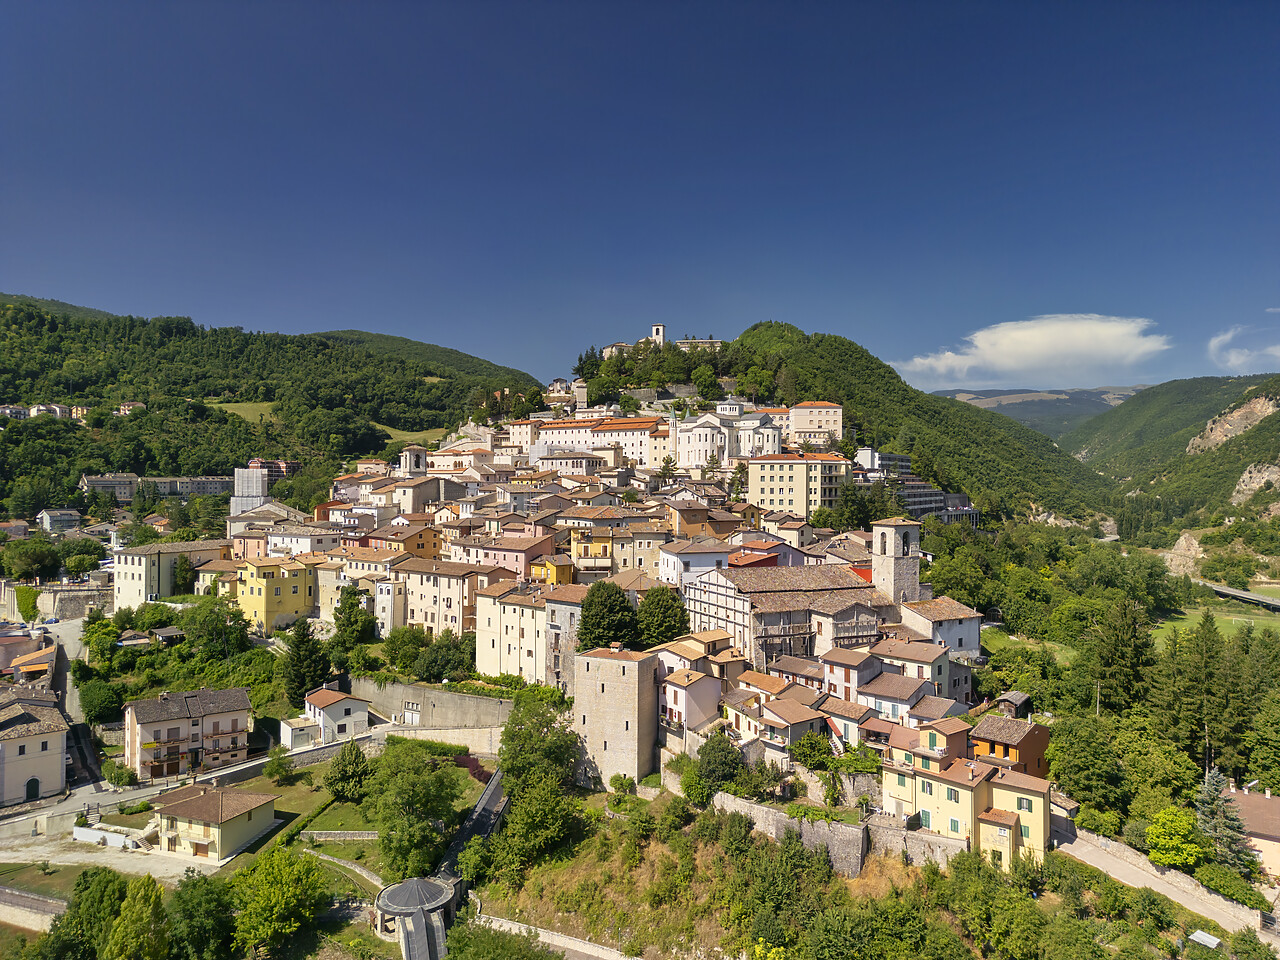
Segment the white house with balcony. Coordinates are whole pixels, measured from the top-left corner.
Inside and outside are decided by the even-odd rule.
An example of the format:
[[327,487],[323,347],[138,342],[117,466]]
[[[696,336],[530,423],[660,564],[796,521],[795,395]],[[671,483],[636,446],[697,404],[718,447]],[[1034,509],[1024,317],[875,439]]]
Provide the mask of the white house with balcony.
[[304,703],[304,716],[315,723],[319,729],[318,743],[324,744],[366,733],[369,728],[369,702],[326,685],[308,694]]

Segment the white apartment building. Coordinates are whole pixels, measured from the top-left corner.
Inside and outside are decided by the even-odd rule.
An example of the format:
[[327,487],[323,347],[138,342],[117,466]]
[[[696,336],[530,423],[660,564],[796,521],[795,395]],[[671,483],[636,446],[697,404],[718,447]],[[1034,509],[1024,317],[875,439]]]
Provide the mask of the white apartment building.
[[696,469],[706,466],[714,455],[723,466],[737,460],[781,453],[782,431],[772,421],[768,415],[760,412],[742,413],[740,404],[726,403],[718,406],[717,412],[684,419],[675,426],[676,435],[675,456],[677,467],[684,469]]
[[232,559],[232,541],[224,539],[213,540],[155,543],[123,550],[116,555],[114,565],[114,609],[135,608],[143,603],[174,595],[173,571],[179,557],[187,556],[193,568],[207,561]]
[[816,445],[825,444],[830,437],[838,441],[843,439],[843,410],[842,405],[825,401],[810,401],[795,405],[790,410],[790,427],[791,439],[797,443],[808,441]]
[[692,582],[707,572],[728,567],[728,557],[738,550],[737,546],[720,540],[709,539],[696,541],[674,540],[661,546],[658,552],[658,579],[683,591]]
[[513,581],[501,581],[476,591],[476,650],[477,672],[490,676],[505,674],[519,675],[531,683],[550,683],[549,656],[546,603],[537,592],[525,590]]

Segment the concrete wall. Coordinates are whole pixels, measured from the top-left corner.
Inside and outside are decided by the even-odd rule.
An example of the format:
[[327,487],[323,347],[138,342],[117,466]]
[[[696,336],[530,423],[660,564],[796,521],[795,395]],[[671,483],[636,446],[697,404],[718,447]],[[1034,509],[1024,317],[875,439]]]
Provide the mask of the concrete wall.
[[[112,587],[90,583],[86,584],[72,584],[50,583],[39,586],[40,592],[36,601],[40,620],[55,616],[61,620],[72,619],[85,616],[90,608],[98,608],[109,616],[114,612],[114,601]],[[21,622],[22,618],[18,611],[15,587],[20,586],[19,582],[0,578],[0,618]]]
[[380,687],[370,678],[357,677],[350,680],[350,694],[370,701],[373,711],[389,718],[403,714],[405,701],[421,704],[419,726],[426,729],[500,727],[504,725],[512,709],[513,701],[458,693],[417,684],[390,682]]
[[124,849],[133,849],[137,847],[136,842],[128,838],[125,834],[107,830],[101,830],[88,827],[73,826],[73,840],[91,843],[96,845]]
[[805,847],[811,850],[821,845],[826,846],[835,870],[842,875],[854,877],[859,874],[868,849],[867,833],[864,826],[847,824],[839,822],[805,821],[790,818],[785,812],[738,798],[721,792],[714,796],[712,803],[715,809],[725,812],[739,812],[749,817],[755,822],[755,830],[777,841],[790,829],[798,832]]
[[32,932],[45,932],[50,928],[53,919],[66,911],[67,902],[7,887],[0,887],[0,922]]
[[393,726],[378,728],[380,733],[412,739],[424,739],[465,746],[475,755],[497,757],[499,748],[502,727],[470,728],[449,728],[427,729],[414,727],[410,728]]
[[574,956],[599,958],[599,960],[628,960],[626,955],[609,947],[540,928],[533,927],[513,921],[481,914],[478,919],[482,922],[496,929],[521,935],[531,935],[545,945],[564,951],[572,951]]
[[905,850],[908,862],[919,865],[932,860],[944,868],[952,855],[967,851],[968,845],[964,839],[948,838],[920,831],[910,831],[902,826],[873,821],[866,824],[870,842],[870,852],[875,855],[901,856]]

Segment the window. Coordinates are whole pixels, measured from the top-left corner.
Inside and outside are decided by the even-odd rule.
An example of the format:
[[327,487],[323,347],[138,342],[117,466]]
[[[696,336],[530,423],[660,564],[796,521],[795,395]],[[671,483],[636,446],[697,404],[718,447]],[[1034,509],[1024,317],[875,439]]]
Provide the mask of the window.
[[1032,801],[1028,798],[1017,798],[1017,810],[1019,811],[1032,812]]
[[949,802],[958,803],[959,801],[959,791],[955,788],[947,787],[946,797]]
[[960,827],[958,819],[951,817],[949,825],[950,832],[957,835],[960,831]]
[[348,708],[344,708],[344,714],[343,712],[344,717],[352,715],[351,714],[351,708],[347,707]]
[[342,734],[346,733],[347,729],[347,725],[345,723],[337,725],[337,733]]
[[1022,839],[1029,839],[1030,834],[1030,830],[1029,826],[1024,825],[1020,827],[1020,834]]
[[253,816],[253,811],[249,810],[246,817],[247,821],[251,821]]
[[277,586],[277,587],[274,588],[274,596],[279,597],[281,594],[281,588]]
[[26,745],[21,743],[18,747],[18,755],[21,756],[25,755],[26,751]]
[[898,787],[904,787],[906,783],[906,779],[904,774],[897,774]]
[[928,796],[933,796],[933,783],[929,781],[923,781],[921,784],[921,793]]
[[924,829],[931,829],[931,818],[930,811],[926,810],[922,810],[920,813],[920,817],[921,827]]
[[41,746],[41,752],[48,752],[48,741],[42,741]]
[[1008,834],[1008,829],[1005,827],[998,827],[998,834],[999,838],[1003,839],[1007,838]]

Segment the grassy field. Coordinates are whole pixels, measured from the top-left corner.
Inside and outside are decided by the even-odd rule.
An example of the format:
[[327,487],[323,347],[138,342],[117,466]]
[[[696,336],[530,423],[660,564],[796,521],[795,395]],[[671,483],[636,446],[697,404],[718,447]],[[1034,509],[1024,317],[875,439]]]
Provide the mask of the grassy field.
[[22,944],[32,944],[41,934],[0,922],[0,956],[9,956],[14,949]]
[[220,408],[245,420],[257,424],[261,418],[274,419],[271,409],[273,404],[269,402],[225,402],[209,401],[210,405]]
[[1007,648],[1018,648],[1030,650],[1046,650],[1051,653],[1059,663],[1068,664],[1073,660],[1077,653],[1074,649],[1065,645],[1049,641],[1038,640],[1008,633],[996,627],[988,627],[981,630],[981,648],[988,655]]
[[71,865],[51,864],[46,875],[37,864],[0,863],[0,884],[22,890],[64,900],[69,897],[76,879],[88,867],[84,865]]
[[368,831],[377,829],[376,825],[369,822],[362,813],[360,805],[342,802],[338,802],[331,805],[312,821],[308,829],[319,831]]
[[1225,636],[1231,635],[1240,627],[1250,623],[1258,630],[1267,627],[1280,632],[1280,615],[1256,606],[1239,603],[1229,602],[1210,606],[1190,606],[1154,626],[1152,632],[1158,647],[1162,649],[1169,634],[1175,629],[1194,628],[1206,610],[1212,614],[1221,633]]
[[102,815],[102,821],[109,824],[130,829],[140,829],[146,826],[153,816],[152,810],[140,813],[126,815],[115,812]]
[[416,443],[424,445],[442,439],[449,431],[445,428],[439,428],[422,431],[406,431],[393,428],[374,422],[375,426],[389,434],[392,442]]

